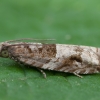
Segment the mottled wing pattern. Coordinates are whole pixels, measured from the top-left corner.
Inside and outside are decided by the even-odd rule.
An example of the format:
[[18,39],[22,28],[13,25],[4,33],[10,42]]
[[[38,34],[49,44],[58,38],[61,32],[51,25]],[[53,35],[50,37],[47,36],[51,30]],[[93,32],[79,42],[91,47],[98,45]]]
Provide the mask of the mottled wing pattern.
[[38,43],[28,44],[30,43],[26,44],[22,44],[22,43],[18,45],[16,44],[15,44],[9,47],[8,51],[10,52],[10,58],[18,62],[20,62],[24,64],[30,65],[32,66],[41,67],[45,64],[51,61],[52,58],[55,58],[56,54],[56,45],[54,44],[44,44]]
[[[98,60],[99,59],[98,56],[95,51],[96,51],[96,49],[87,47],[73,46],[65,45],[47,44],[38,43],[35,43],[31,44],[23,44],[12,46],[10,46],[9,50],[11,59],[13,59],[18,62],[39,68],[43,69],[59,71],[73,73],[81,74],[98,73],[100,70],[100,69],[97,68],[100,68]],[[92,55],[95,58],[94,60],[92,57]],[[88,55],[88,59],[87,57]]]
[[34,59],[30,58],[26,59],[28,58],[19,58],[19,61],[24,64],[32,66],[43,69],[49,70],[53,70],[58,71],[71,73],[84,74],[91,73],[89,74],[94,73],[98,73],[98,70],[95,68],[91,67],[91,64],[89,68],[87,65],[84,65],[78,64],[78,66],[74,65],[75,64],[70,65],[69,63],[65,62],[65,59],[61,59],[61,57],[59,60],[56,58],[51,59],[47,58],[44,59],[42,58],[35,59],[34,57]]

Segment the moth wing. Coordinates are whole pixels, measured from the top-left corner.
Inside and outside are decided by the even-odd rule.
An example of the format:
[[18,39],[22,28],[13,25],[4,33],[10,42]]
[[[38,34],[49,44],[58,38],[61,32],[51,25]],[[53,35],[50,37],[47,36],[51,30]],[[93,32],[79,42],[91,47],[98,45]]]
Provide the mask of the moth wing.
[[65,72],[69,72],[73,73],[73,71],[74,71],[79,68],[73,65],[69,66],[71,65],[66,65],[68,64],[64,62],[64,59],[60,58],[59,60],[55,58],[56,59],[53,59],[49,62],[44,64],[41,68],[45,69],[58,71]]
[[51,59],[46,57],[47,58],[42,58],[36,57],[38,58],[35,57],[33,58],[20,58],[18,59],[20,62],[25,64],[28,65],[43,69],[50,70],[58,71],[72,73],[81,74],[85,74],[98,73],[98,70],[93,68],[94,67],[88,67],[90,68],[87,67],[86,69],[86,66],[82,66],[82,64],[80,68],[80,66],[70,65],[72,66],[65,64],[66,63],[62,61],[64,60],[60,58],[59,60],[56,58]]
[[24,63],[22,64],[27,65],[28,65],[40,68],[46,63],[48,63],[50,60],[50,58],[45,57],[47,58],[35,57],[30,58],[32,57],[19,57],[17,58],[18,62]]
[[26,65],[34,66],[35,67],[48,70],[52,70],[66,72],[73,72],[73,70],[78,69],[74,67],[76,66],[70,66],[72,67],[64,65],[65,64],[62,60],[64,59],[57,60],[59,59],[55,58],[51,59],[47,57],[45,58],[41,58],[37,57],[36,59],[36,57],[32,58],[26,58],[25,57],[17,59],[22,63],[24,63]]
[[99,73],[98,69],[94,67],[99,67],[97,66],[91,67],[87,67],[87,65],[79,65],[77,66],[73,64],[74,65],[68,65],[63,62],[57,61],[59,62],[55,62],[51,61],[47,63],[42,66],[41,68],[51,70],[63,72],[73,73],[77,75],[78,77],[78,74],[88,74],[95,73]]
[[56,60],[58,59],[57,58],[53,58],[45,57],[46,58],[36,57],[31,58],[29,57],[19,57],[18,60],[20,62],[27,65],[39,67],[38,68],[46,69],[53,70],[55,69],[56,71],[58,67],[59,68],[62,67],[64,63]]

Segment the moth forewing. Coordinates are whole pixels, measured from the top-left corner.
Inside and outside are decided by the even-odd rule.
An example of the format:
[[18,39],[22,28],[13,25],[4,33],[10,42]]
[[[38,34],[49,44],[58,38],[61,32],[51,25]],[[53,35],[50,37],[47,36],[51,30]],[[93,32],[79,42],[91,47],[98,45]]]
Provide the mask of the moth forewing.
[[[0,49],[0,56],[3,57],[7,57],[7,56],[12,59],[18,62],[28,65],[33,66],[37,68],[51,70],[66,72],[73,73],[78,76],[80,75],[78,74],[89,74],[96,73],[100,72],[100,49],[95,47],[83,46],[74,45],[58,44],[43,43],[31,42],[24,42],[20,40],[13,40],[15,41],[10,41],[2,43],[1,42]],[[8,52],[9,56],[7,54],[3,54],[5,53],[4,50],[6,50]],[[25,40],[24,38],[23,40]]]
[[[36,66],[36,67],[44,69],[60,71],[74,73],[81,74],[96,73],[98,72],[99,62],[98,53],[96,52],[96,48],[90,47],[79,46],[69,45],[65,45],[57,44],[52,46],[53,48],[52,50],[51,48],[49,43],[47,46],[46,44],[46,47],[50,47],[49,49],[51,49],[49,52],[48,49],[41,46],[42,50],[41,48],[41,52],[40,54],[39,49],[33,49],[33,47],[31,44],[30,48],[32,51],[32,55],[34,52],[34,55],[33,57],[28,54],[23,56],[18,60],[24,63],[32,66]],[[40,59],[43,59],[44,61],[45,62],[41,62]],[[46,60],[47,58],[51,58],[47,60]],[[39,59],[35,59],[36,57]],[[33,59],[34,56],[34,60]],[[54,49],[55,48],[57,49]],[[26,58],[27,57],[29,58]]]

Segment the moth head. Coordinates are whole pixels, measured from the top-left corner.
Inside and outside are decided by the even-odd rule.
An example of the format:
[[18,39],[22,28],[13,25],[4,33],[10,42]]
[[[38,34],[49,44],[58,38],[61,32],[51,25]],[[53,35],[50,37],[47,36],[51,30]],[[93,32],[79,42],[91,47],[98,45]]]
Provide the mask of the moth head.
[[7,50],[3,50],[5,51],[1,51],[1,56],[5,58],[9,57],[9,54]]
[[0,46],[0,57],[4,57],[5,58],[9,57],[9,54],[7,49],[5,47],[8,45],[5,43],[1,43]]

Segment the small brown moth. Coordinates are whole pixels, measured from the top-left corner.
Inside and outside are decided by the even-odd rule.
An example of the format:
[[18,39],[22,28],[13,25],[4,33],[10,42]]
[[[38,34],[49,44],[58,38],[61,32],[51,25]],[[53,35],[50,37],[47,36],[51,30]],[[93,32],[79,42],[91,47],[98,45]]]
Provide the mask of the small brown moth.
[[[33,67],[33,66],[39,69],[44,75],[45,78],[46,76],[42,69],[44,69],[58,71],[72,73],[80,77],[83,77],[79,75],[82,74],[88,74],[99,73],[100,71],[100,48],[85,46],[74,45],[58,44],[50,44],[46,43],[26,42],[20,42],[23,40],[33,40],[31,39],[20,39],[22,40],[18,40],[2,42],[0,45],[0,57],[3,57],[12,59],[17,62],[19,62],[23,64],[29,65]],[[35,41],[37,41],[36,38]],[[43,41],[41,40],[40,40],[38,41]],[[49,41],[48,39],[47,41]]]

